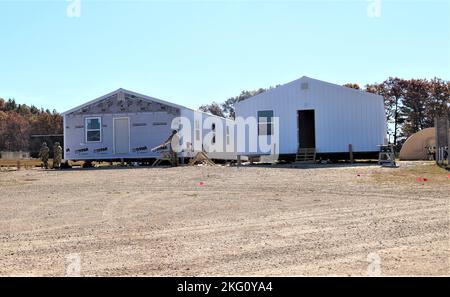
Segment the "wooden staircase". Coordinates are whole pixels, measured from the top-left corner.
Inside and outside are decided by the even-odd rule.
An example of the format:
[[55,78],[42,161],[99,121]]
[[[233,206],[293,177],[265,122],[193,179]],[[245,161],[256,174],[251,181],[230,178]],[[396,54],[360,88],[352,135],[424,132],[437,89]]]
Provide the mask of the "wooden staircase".
[[216,164],[203,152],[198,152],[195,157],[191,159],[188,165],[189,166],[193,166],[197,164],[201,164],[209,166],[215,166]]
[[299,149],[296,155],[295,163],[315,163],[316,157],[316,149],[314,148],[299,148]]

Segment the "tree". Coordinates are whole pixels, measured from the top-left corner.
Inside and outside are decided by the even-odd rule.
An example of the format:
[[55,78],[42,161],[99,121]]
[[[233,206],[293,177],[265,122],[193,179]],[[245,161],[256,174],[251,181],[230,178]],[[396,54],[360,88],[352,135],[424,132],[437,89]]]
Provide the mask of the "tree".
[[[6,128],[7,118],[8,116],[6,112],[4,112],[0,107],[0,152],[5,146],[5,138],[2,136],[6,134]],[[0,100],[0,105],[1,103],[1,98]]]
[[14,99],[8,99],[8,100],[5,104],[5,111],[15,111],[17,107],[17,105]]
[[428,83],[429,95],[428,100],[426,103],[424,125],[430,127],[434,126],[435,118],[437,117],[448,116],[450,119],[450,83],[442,80],[438,78],[434,78]]
[[32,112],[30,112],[30,107],[26,106],[28,105],[23,104],[19,104],[17,107],[16,111],[20,114],[23,115],[28,115]]
[[242,91],[240,95],[236,97],[232,97],[228,99],[222,104],[222,108],[227,116],[227,117],[235,119],[235,107],[234,109],[235,104],[242,101],[255,96],[263,93],[270,89],[274,89],[271,87],[268,89],[260,88],[256,90],[250,91]]
[[404,121],[402,129],[402,133],[406,138],[419,131],[425,128],[430,127],[425,118],[426,112],[426,104],[430,101],[429,97],[430,91],[428,82],[426,80],[418,79],[410,79],[406,84],[404,90],[404,94],[403,103],[400,108]]
[[30,107],[24,104],[17,104],[14,99],[10,99],[6,102],[2,99],[0,99],[0,151],[4,150],[11,151],[28,150],[32,152],[38,151],[41,143],[42,139],[30,138],[30,134],[62,134],[63,128],[63,121],[61,116],[54,109],[52,113],[41,110],[33,106]]
[[28,150],[29,128],[28,122],[24,117],[19,114],[14,112],[9,112],[11,113],[6,113],[6,118],[1,121],[5,120],[4,121],[2,136],[2,141],[3,149],[6,149],[8,151],[13,151]]
[[[250,91],[245,90],[240,92],[242,93],[235,97],[229,97],[226,101],[219,105],[216,101],[209,105],[203,105],[199,108],[200,110],[225,117],[235,119],[235,111],[234,107],[236,103],[242,101],[260,94],[265,92],[270,89],[274,89],[271,87],[268,89],[261,88],[256,90]],[[278,87],[279,85],[275,86]],[[220,108],[220,113],[219,111]]]
[[39,114],[40,112],[40,110],[36,107],[33,105],[31,105],[30,108],[30,112],[33,114]]
[[391,77],[380,84],[376,84],[366,85],[366,91],[378,94],[384,97],[389,130],[393,137],[397,149],[399,149],[403,140],[420,130],[434,126],[434,119],[438,116],[450,114],[449,91],[449,82],[436,78],[430,81],[425,79],[413,79],[407,80]]
[[199,107],[199,110],[204,112],[212,114],[217,116],[224,117],[225,117],[220,105],[218,103],[214,102],[211,104],[203,105]]
[[388,79],[383,82],[379,84],[366,85],[366,91],[368,92],[375,93],[384,97],[384,102],[386,113],[387,120],[388,124],[388,130],[389,134],[393,136],[393,143],[396,148],[398,148],[398,140],[400,132],[400,126],[403,122],[403,118],[401,116],[400,109],[404,95],[404,89],[406,85],[406,81],[398,78],[389,77]]
[[359,90],[361,89],[359,85],[354,83],[349,83],[345,84],[342,86],[355,89]]

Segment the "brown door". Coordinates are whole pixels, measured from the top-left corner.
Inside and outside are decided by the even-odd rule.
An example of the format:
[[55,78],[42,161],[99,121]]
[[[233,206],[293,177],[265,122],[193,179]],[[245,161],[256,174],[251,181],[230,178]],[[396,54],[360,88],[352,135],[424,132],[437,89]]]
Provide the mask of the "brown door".
[[298,132],[299,148],[316,148],[315,133],[315,110],[303,110],[298,112]]

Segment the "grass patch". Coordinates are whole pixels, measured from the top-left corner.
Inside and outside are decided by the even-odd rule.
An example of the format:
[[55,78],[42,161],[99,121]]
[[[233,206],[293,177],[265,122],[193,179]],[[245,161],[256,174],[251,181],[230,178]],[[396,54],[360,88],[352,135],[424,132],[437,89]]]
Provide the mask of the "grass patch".
[[374,173],[372,176],[377,182],[387,182],[391,181],[396,183],[400,182],[403,183],[409,183],[426,182],[424,181],[418,181],[416,178],[427,179],[426,183],[441,184],[450,184],[449,171],[436,165],[434,162],[429,162],[425,163],[421,163],[412,165],[404,168],[398,169],[393,169],[390,171],[386,171]]

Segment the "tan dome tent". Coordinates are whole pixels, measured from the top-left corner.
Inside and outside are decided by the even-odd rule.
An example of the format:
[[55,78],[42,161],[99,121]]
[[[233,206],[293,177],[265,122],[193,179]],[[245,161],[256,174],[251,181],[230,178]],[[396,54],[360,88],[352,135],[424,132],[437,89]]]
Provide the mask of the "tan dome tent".
[[426,147],[435,147],[435,128],[427,128],[416,133],[409,137],[404,144],[400,152],[400,160],[428,160],[427,150]]

